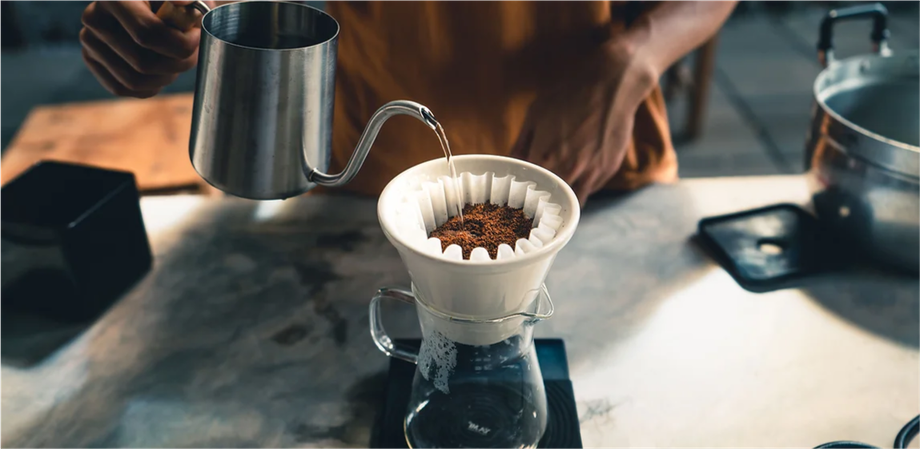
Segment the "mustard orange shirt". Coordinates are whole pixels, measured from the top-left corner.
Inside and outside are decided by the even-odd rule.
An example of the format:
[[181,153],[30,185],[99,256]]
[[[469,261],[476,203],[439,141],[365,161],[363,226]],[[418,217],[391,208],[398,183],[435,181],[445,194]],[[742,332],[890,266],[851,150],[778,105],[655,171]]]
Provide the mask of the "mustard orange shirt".
[[[606,2],[444,2],[343,2],[335,1],[326,3],[327,11],[340,22],[332,160],[332,170],[340,170],[350,157],[369,118],[382,104],[399,99],[416,101],[430,108],[447,133],[453,154],[509,154],[521,128],[529,105],[544,86],[566,81],[568,65],[604,40],[626,28],[626,4]],[[436,134],[413,117],[398,115],[385,123],[358,176],[341,190],[376,196],[395,175],[416,164],[443,156]],[[633,189],[653,181],[666,182],[676,179],[676,157],[671,142],[663,97],[656,88],[637,111],[632,143],[620,171],[607,187],[611,189]]]

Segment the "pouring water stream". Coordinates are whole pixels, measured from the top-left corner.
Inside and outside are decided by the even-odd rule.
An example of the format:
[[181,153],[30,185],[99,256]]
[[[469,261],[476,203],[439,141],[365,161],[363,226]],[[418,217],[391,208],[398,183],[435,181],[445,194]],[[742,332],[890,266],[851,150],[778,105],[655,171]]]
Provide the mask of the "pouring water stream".
[[435,132],[438,138],[445,156],[448,166],[449,173],[456,188],[454,190],[456,198],[455,199],[457,207],[457,213],[460,218],[461,226],[463,223],[463,214],[462,187],[459,179],[457,175],[448,140],[445,131],[439,122],[435,121],[436,127]]

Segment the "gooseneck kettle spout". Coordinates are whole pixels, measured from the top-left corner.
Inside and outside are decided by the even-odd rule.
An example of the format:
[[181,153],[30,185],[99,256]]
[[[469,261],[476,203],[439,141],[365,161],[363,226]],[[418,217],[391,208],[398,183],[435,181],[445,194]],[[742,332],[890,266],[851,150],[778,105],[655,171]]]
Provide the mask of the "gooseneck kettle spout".
[[410,115],[421,121],[431,129],[436,131],[438,123],[429,109],[422,105],[411,101],[397,100],[386,104],[375,112],[367,124],[352,155],[343,171],[339,173],[330,175],[313,169],[308,175],[309,180],[319,185],[330,187],[337,187],[348,183],[355,177],[362,166],[383,124],[390,118],[396,115]]
[[431,112],[420,104],[403,100],[387,103],[374,113],[363,132],[353,154],[342,172],[329,175],[332,147],[337,41],[340,29],[337,21],[321,10],[301,4],[286,2],[237,2],[210,9],[201,1],[187,7],[169,7],[157,13],[160,17],[183,28],[193,26],[198,17],[193,8],[203,12],[196,85],[192,114],[189,153],[192,165],[199,175],[211,185],[231,195],[256,200],[284,199],[304,193],[319,185],[334,187],[350,182],[359,171],[383,124],[392,116],[403,114],[415,117],[434,130],[438,126]]

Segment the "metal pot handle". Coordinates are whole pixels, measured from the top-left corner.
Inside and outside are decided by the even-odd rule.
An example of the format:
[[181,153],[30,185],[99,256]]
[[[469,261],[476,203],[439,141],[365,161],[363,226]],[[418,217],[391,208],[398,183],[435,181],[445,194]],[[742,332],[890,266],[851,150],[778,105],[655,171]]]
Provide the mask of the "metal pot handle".
[[817,45],[819,62],[825,67],[833,63],[833,27],[837,22],[868,17],[873,17],[873,28],[870,37],[873,43],[873,52],[888,57],[891,53],[888,43],[890,32],[888,28],[888,11],[882,3],[873,3],[830,10],[822,20],[820,27],[819,40]]

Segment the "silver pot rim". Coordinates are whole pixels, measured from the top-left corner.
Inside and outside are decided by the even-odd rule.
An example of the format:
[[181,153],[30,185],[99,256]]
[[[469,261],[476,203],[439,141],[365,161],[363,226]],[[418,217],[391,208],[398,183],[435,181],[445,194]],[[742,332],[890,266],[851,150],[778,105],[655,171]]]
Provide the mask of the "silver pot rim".
[[[853,78],[838,80],[830,78],[840,67],[851,66],[859,66],[867,63],[872,66],[879,62],[886,64],[893,64],[903,67],[920,58],[920,53],[916,50],[903,50],[891,55],[867,54],[859,55],[835,61],[821,71],[813,83],[813,96],[816,103],[826,114],[840,125],[859,135],[860,139],[867,139],[873,143],[876,151],[859,151],[859,145],[843,145],[852,155],[863,158],[868,162],[885,169],[915,176],[919,175],[915,169],[920,166],[920,146],[914,146],[898,140],[892,139],[869,130],[851,121],[840,114],[828,105],[826,101],[835,87],[840,87]],[[877,157],[873,157],[873,153],[877,153],[878,146],[888,146],[887,151],[894,152],[895,163],[882,161]]]

